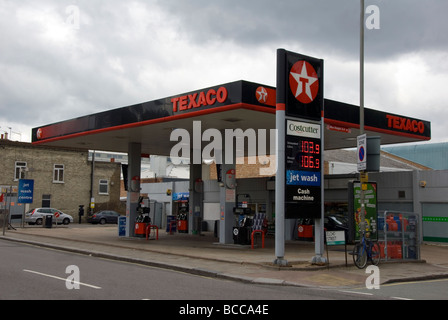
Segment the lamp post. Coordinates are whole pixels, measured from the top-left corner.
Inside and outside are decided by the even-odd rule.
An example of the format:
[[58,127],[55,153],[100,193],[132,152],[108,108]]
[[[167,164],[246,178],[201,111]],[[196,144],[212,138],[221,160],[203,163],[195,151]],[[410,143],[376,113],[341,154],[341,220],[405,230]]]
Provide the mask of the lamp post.
[[365,0],[360,0],[361,1],[360,22],[360,135],[364,135],[364,28],[365,6]]
[[[365,28],[364,24],[365,14],[365,0],[360,0],[361,4],[360,9],[360,135],[364,135],[365,131],[364,117],[364,34]],[[360,234],[365,234],[365,194],[363,186],[363,181],[362,177],[365,176],[365,171],[363,170],[359,172],[360,176],[360,210],[360,224],[359,226],[360,230]]]

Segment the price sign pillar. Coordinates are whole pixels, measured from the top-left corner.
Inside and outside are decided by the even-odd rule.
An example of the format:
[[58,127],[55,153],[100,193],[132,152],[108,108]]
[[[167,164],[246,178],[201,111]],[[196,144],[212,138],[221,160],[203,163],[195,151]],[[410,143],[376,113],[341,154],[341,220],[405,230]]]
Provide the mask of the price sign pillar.
[[324,172],[323,151],[324,147],[323,140],[323,60],[318,59],[279,49],[277,53],[277,117],[276,121],[278,133],[277,146],[277,159],[278,165],[276,179],[276,256],[275,264],[284,265],[288,263],[284,258],[285,226],[285,219],[313,218],[315,222],[316,255],[313,259],[313,263],[326,262],[323,256],[324,250],[323,217],[323,182]]

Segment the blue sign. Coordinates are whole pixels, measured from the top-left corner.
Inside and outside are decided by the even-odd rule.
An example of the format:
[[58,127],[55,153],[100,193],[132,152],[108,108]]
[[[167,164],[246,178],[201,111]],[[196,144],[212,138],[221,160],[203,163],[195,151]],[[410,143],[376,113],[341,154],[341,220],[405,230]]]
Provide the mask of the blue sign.
[[321,173],[319,172],[299,171],[291,170],[287,170],[286,177],[286,183],[287,185],[298,186],[321,186]]
[[359,159],[361,162],[364,161],[365,153],[364,147],[362,145],[359,149]]
[[180,192],[178,193],[173,193],[172,198],[173,201],[188,201],[189,199],[189,192]]
[[118,219],[118,233],[119,237],[124,237],[126,236],[126,232],[127,218],[126,216],[120,216]]
[[19,180],[18,193],[18,203],[26,204],[28,203],[29,204],[33,203],[34,184],[34,180],[26,179],[21,179]]

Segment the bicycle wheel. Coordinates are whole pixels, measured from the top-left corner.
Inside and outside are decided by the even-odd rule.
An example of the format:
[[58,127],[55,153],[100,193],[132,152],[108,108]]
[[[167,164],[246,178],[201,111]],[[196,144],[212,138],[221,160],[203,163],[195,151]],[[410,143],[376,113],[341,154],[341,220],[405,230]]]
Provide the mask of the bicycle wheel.
[[370,249],[371,251],[371,260],[373,265],[376,266],[379,264],[381,256],[380,247],[378,243],[376,242],[372,242],[371,245]]
[[362,243],[359,243],[355,245],[353,251],[353,259],[354,263],[359,269],[363,269],[366,266],[367,262],[367,253]]

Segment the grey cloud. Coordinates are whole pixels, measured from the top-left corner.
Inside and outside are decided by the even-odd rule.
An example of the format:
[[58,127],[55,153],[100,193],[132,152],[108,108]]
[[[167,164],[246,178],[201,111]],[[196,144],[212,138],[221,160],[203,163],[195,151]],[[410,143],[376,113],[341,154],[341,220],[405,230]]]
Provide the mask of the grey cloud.
[[[248,0],[242,1],[234,0],[218,1],[202,0],[190,1],[160,0],[159,4],[181,21],[187,35],[194,41],[199,42],[213,41],[217,39],[237,41],[243,46],[295,41],[307,47],[319,47],[321,51],[338,52],[353,58],[359,53],[359,23],[360,1],[346,0],[281,0],[277,1],[263,0]],[[448,44],[446,32],[448,25],[444,15],[448,8],[448,2],[440,0],[419,1],[415,0],[397,0],[391,1],[367,0],[365,5],[376,5],[380,9],[381,30],[366,31],[366,47],[371,58],[376,59],[428,48],[445,50]]]

